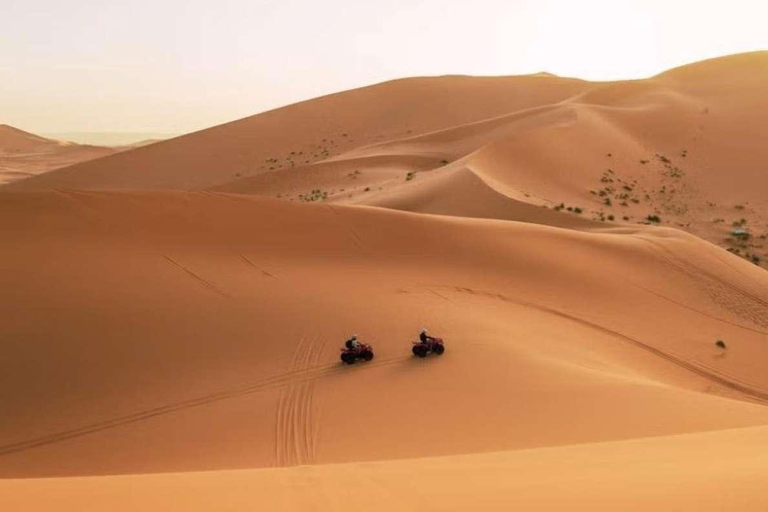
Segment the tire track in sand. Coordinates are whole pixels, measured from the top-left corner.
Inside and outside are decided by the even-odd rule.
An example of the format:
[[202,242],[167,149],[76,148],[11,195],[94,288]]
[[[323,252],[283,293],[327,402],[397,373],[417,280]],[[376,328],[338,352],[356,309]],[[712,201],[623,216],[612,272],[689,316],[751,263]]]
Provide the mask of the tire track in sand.
[[[317,424],[315,420],[314,401],[315,379],[306,379],[294,382],[282,388],[277,404],[275,418],[275,465],[280,466],[288,466],[310,464],[314,462],[317,439]],[[316,339],[301,337],[297,344],[293,355],[290,372],[302,372],[312,368],[321,360],[324,344]]]
[[229,294],[217,287],[217,286],[198,275],[185,266],[179,263],[172,258],[164,254],[164,258],[173,265],[178,268],[184,272],[189,276],[198,282],[203,286],[208,289],[224,297],[231,298]]
[[768,405],[768,391],[758,387],[748,384],[744,380],[696,361],[687,359],[671,352],[656,347],[639,339],[573,313],[550,306],[530,301],[517,299],[498,293],[481,291],[463,287],[452,287],[456,292],[496,299],[545,312],[577,323],[620,339],[663,359],[669,363],[692,373],[710,382],[739,393],[744,399]]
[[[257,393],[270,389],[287,387],[322,378],[327,378],[341,373],[358,371],[358,368],[346,368],[337,361],[295,371],[290,371],[247,384],[176,402],[119,416],[56,432],[16,442],[0,445],[0,457],[11,454],[54,444],[165,415]],[[384,366],[402,362],[409,357],[395,357],[366,363],[367,368]],[[317,438],[316,431],[313,439]]]

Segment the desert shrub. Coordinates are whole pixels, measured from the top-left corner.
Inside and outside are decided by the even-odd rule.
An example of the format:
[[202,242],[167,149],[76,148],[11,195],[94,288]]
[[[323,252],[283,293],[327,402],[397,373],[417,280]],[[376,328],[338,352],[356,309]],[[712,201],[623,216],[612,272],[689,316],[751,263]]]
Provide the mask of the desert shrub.
[[311,202],[315,201],[324,200],[328,197],[328,193],[319,189],[314,189],[308,194],[301,194],[298,196],[300,200],[307,202]]
[[657,215],[648,215],[646,218],[647,221],[654,223],[660,223],[661,221],[660,217]]

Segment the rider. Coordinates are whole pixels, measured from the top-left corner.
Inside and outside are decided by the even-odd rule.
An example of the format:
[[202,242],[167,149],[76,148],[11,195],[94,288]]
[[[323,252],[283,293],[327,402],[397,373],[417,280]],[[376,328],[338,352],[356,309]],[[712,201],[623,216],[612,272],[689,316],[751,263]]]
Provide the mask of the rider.
[[348,349],[350,349],[355,350],[359,348],[359,342],[356,334],[354,334],[347,340],[345,344]]
[[419,338],[422,343],[426,343],[431,342],[435,339],[427,334],[427,329],[423,328],[422,328],[420,332]]

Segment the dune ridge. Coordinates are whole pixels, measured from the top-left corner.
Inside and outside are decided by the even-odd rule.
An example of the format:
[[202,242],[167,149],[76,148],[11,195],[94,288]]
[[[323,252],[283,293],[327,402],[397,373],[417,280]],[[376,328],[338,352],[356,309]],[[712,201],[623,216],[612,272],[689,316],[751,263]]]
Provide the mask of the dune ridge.
[[4,184],[29,178],[55,169],[69,166],[83,161],[95,159],[115,153],[117,150],[111,148],[78,144],[50,139],[26,132],[5,124],[0,124],[0,187]]

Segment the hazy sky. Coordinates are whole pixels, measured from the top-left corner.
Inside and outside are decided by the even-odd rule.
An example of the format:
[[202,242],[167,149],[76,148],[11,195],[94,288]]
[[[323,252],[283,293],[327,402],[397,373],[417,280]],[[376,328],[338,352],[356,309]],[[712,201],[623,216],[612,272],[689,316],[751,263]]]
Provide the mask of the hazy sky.
[[646,77],[678,65],[725,54],[768,49],[768,1],[636,0],[540,0],[475,0],[469,1],[403,0],[0,0],[0,121],[34,132],[109,131],[187,132],[254,114],[267,109],[324,94],[404,76],[451,74],[502,75],[546,72],[599,80]]

